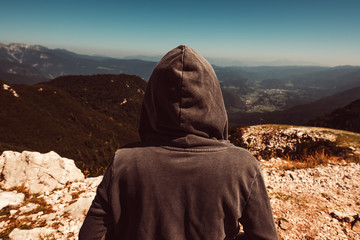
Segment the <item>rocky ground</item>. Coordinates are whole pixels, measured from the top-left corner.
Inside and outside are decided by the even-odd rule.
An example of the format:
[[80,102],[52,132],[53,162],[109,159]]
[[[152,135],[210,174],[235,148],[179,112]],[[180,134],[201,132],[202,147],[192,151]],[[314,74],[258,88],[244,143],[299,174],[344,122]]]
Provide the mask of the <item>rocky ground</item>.
[[[274,158],[268,161],[261,161],[262,167],[273,209],[274,217],[280,239],[329,239],[333,240],[340,239],[360,239],[360,164],[343,162],[332,163],[314,168],[290,170],[284,170],[283,166],[288,163],[284,160]],[[27,187],[16,186],[4,188],[6,180],[3,174],[1,181],[2,190],[0,190],[0,239],[76,239],[87,210],[95,194],[96,188],[102,177],[86,179],[81,177],[76,180],[68,181],[64,184],[60,183],[51,190],[30,193]],[[0,162],[6,162],[2,154],[0,158]],[[0,169],[7,169],[4,163]],[[30,162],[29,157],[23,158]]]
[[[77,239],[79,231],[88,209],[95,195],[96,188],[102,178],[101,176],[97,178],[89,178],[82,181],[78,181],[67,184],[64,188],[58,189],[38,195],[33,195],[27,199],[25,198],[20,204],[13,206],[1,210],[0,222],[0,239],[28,240],[33,239]],[[12,193],[19,196],[23,195],[23,189],[15,189],[9,193]],[[2,194],[10,192],[8,191],[0,191],[0,200]]]
[[[308,127],[300,127],[280,125],[258,125],[245,128],[237,137],[251,153],[261,159],[274,153],[281,154],[287,159],[273,158],[267,161],[260,160],[267,186],[280,239],[360,239],[360,167],[358,158],[360,151],[360,134],[332,129]],[[326,151],[336,153],[335,149],[347,152],[346,161],[341,155],[331,156],[321,152],[317,155],[309,155],[299,162],[300,157],[303,157],[313,150],[313,145],[317,148],[327,147]],[[297,158],[289,162],[291,154]],[[289,155],[283,154],[286,150]],[[319,161],[322,165],[316,166]],[[305,166],[312,166],[311,168]]]
[[280,239],[287,239],[291,240],[300,239],[322,239],[341,240],[350,239],[355,240],[360,238],[360,164],[346,162],[329,164],[314,168],[290,170],[284,170],[282,166],[287,164],[286,160],[276,159],[272,159],[269,161],[262,161],[262,167],[267,186]]

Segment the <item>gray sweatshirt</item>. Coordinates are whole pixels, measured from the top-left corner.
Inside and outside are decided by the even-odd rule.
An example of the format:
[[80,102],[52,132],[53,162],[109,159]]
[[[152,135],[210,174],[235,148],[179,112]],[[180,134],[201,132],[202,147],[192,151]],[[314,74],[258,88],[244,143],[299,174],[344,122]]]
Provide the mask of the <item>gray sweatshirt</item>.
[[[162,58],[154,70],[148,84],[143,103],[139,131],[142,141],[122,147],[116,153],[106,172],[80,231],[79,239],[83,240],[100,239],[145,240],[186,240],[255,239],[278,239],[268,196],[258,161],[247,151],[231,144],[227,139],[227,117],[218,80],[211,65],[200,55],[190,47],[179,46],[168,53]],[[244,233],[239,233],[239,222],[243,225]]]

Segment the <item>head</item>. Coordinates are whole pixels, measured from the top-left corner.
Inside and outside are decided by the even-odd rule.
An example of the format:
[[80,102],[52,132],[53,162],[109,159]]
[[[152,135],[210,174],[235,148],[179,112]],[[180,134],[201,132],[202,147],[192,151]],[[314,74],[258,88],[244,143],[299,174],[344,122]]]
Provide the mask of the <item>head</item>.
[[215,73],[209,62],[198,53],[190,47],[181,45],[167,53],[159,62],[155,68],[150,78],[144,98],[141,115],[139,131],[142,140],[158,139],[169,141],[174,140],[186,145],[196,145],[193,140],[198,138],[195,142],[206,139],[213,140],[227,140],[227,116],[219,83]]

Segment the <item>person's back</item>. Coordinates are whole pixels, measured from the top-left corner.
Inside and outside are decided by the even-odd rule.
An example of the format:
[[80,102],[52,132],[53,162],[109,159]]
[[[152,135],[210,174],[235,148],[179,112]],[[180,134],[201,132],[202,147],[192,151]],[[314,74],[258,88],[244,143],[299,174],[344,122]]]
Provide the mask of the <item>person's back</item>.
[[194,50],[186,46],[179,46],[164,56],[155,69],[149,81],[144,99],[139,130],[142,142],[129,145],[118,150],[97,190],[97,194],[80,231],[80,239],[122,239],[136,240],[187,239],[235,239],[239,233],[239,220],[243,226],[247,239],[277,239],[277,236],[270,205],[258,162],[250,153],[229,143],[227,139],[227,118],[219,84],[211,65]]

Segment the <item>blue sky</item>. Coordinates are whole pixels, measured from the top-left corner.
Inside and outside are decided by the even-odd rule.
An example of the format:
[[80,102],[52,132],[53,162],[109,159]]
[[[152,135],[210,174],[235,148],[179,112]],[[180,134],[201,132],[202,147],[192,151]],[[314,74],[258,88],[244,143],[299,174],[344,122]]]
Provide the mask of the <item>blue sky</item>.
[[207,58],[225,58],[258,62],[290,61],[289,63],[310,63],[333,66],[338,65],[360,65],[360,0],[325,1],[321,0],[283,1],[272,0],[232,1],[223,0],[191,1],[142,1],[134,0],[124,1],[88,0],[38,1],[0,0],[0,43],[20,42],[43,45],[50,48],[64,48],[79,53],[117,57],[132,55],[162,55],[180,44],[189,45]]

